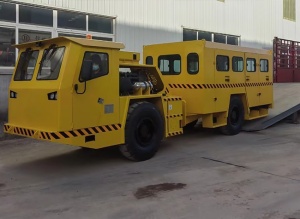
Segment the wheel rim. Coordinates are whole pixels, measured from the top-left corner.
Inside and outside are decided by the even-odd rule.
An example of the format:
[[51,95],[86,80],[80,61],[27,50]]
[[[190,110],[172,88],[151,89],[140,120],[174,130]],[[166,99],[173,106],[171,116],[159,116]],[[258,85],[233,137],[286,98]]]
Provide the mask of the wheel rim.
[[240,116],[239,110],[238,107],[234,107],[231,112],[230,119],[231,124],[233,125],[237,125],[239,124]]
[[138,142],[142,147],[146,147],[151,142],[153,138],[155,133],[154,122],[149,118],[143,118],[137,125],[135,133],[136,137],[136,138]]

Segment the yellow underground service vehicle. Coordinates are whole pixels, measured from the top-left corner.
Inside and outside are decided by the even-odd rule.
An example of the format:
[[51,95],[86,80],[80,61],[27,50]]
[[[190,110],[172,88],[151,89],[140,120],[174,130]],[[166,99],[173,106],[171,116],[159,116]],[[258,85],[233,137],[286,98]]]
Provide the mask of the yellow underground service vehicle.
[[259,50],[202,41],[195,41],[150,45],[144,47],[144,64],[140,64],[140,53],[121,51],[125,46],[121,43],[66,37],[59,37],[40,41],[17,45],[19,52],[18,59],[9,89],[9,110],[8,123],[3,126],[6,133],[86,148],[97,149],[117,145],[123,155],[132,160],[141,161],[149,159],[155,155],[163,138],[182,134],[184,127],[193,126],[198,120],[204,127],[211,128],[219,127],[224,134],[231,135],[240,133],[244,121],[258,118],[268,115],[268,110],[273,104],[271,52],[264,50]]

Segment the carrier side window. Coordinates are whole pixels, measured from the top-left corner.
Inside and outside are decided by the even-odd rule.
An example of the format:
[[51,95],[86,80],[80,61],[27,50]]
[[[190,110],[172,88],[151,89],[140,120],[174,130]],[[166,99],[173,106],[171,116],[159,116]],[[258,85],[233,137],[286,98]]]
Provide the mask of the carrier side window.
[[159,68],[163,75],[177,75],[181,73],[181,59],[180,55],[176,54],[174,55],[163,55],[158,57],[158,62]]
[[28,81],[32,79],[34,71],[36,65],[39,52],[37,51],[25,51],[27,52],[22,52],[20,56],[16,71],[14,78],[15,81]]
[[79,81],[85,81],[97,78],[103,76],[107,75],[109,72],[109,64],[108,66],[109,61],[108,58],[109,58],[107,53],[86,52],[85,52],[80,74]]
[[146,64],[149,65],[153,65],[153,57],[151,56],[147,56],[146,59]]
[[37,76],[37,80],[55,80],[58,78],[64,55],[65,49],[65,47],[52,47],[54,48],[45,49],[43,55],[40,66],[39,71]]
[[218,55],[216,57],[216,67],[217,71],[229,71],[229,58],[228,56]]
[[247,62],[246,60],[247,64],[247,72],[255,72],[256,70],[256,59],[252,58],[247,58]]
[[232,70],[235,72],[243,72],[244,68],[244,61],[242,57],[238,57],[234,56],[232,59]]
[[268,60],[266,59],[261,59],[260,62],[260,71],[263,72],[268,72]]
[[187,70],[189,74],[197,74],[199,71],[199,57],[197,53],[191,53],[187,55]]

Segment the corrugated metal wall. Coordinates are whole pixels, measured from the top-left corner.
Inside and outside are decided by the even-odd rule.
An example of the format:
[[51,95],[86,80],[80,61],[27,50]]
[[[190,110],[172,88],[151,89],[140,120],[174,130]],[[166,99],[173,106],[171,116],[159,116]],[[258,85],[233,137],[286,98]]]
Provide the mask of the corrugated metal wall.
[[[274,36],[294,40],[300,40],[300,30],[299,25],[300,13],[296,14],[296,22],[288,21],[283,19],[283,0],[225,0],[225,3],[215,0],[129,0],[23,0],[22,2],[37,4],[46,6],[46,5],[104,15],[116,16],[117,26],[116,40],[126,43],[127,50],[141,51],[142,45],[161,42],[178,41],[182,41],[182,27],[186,27],[194,29],[208,31],[237,35],[241,35],[241,45],[260,48],[272,48],[272,40]],[[298,9],[300,9],[300,3],[296,2]]]

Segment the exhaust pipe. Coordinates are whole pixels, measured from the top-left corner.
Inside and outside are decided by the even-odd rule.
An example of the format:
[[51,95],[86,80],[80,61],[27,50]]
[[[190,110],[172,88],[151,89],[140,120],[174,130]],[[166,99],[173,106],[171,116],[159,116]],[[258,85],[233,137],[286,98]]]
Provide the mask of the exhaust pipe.
[[143,82],[135,82],[133,86],[134,90],[137,90],[142,89],[144,91],[148,89],[152,90],[153,88],[153,84],[151,82],[145,81]]

